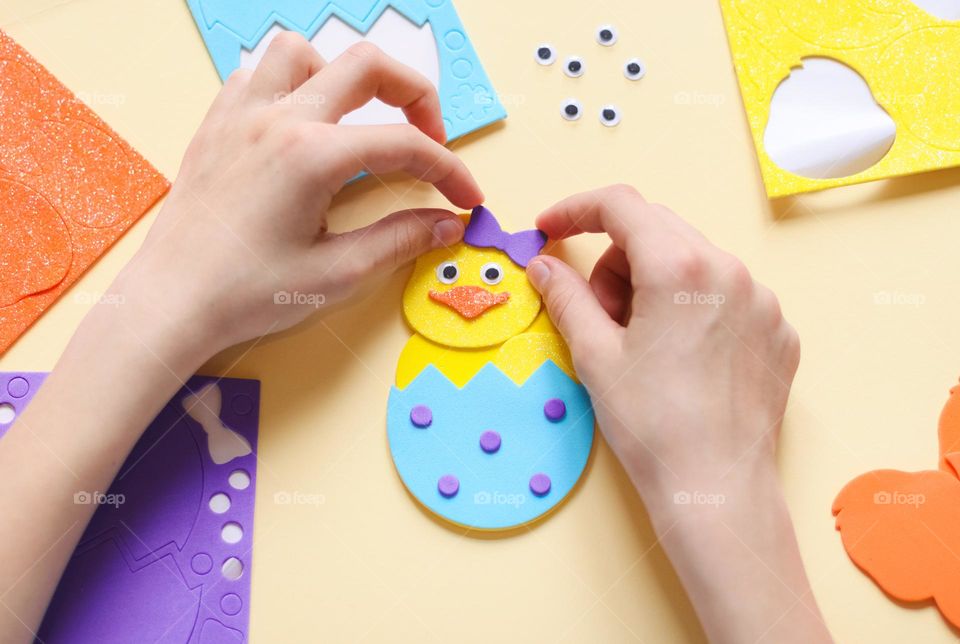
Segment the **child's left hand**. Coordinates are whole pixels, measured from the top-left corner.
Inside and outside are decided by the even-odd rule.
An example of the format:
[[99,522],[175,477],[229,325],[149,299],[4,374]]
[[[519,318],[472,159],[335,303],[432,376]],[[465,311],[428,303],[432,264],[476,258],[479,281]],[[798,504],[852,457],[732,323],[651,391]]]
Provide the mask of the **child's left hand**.
[[[435,185],[454,205],[468,209],[481,203],[484,195],[463,163],[443,145],[445,134],[438,95],[427,79],[366,43],[356,45],[328,65],[301,35],[286,33],[276,38],[255,72],[237,71],[230,77],[190,145],[174,187],[144,245],[113,287],[124,297],[129,325],[146,329],[154,343],[173,335],[179,346],[206,358],[238,342],[295,325],[322,306],[344,301],[368,282],[430,249],[460,241],[463,223],[447,210],[401,211],[359,230],[343,234],[327,233],[326,212],[334,195],[361,170],[379,173],[401,170]],[[375,97],[402,109],[411,124],[372,126],[337,126],[341,117]]]

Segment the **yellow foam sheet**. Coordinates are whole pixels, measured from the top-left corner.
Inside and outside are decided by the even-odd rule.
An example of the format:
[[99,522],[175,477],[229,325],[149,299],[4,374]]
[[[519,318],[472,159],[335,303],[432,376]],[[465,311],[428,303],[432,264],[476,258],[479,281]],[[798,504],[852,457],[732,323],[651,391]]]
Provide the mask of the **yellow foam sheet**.
[[[960,23],[936,18],[908,0],[720,0],[739,83],[768,196],[777,197],[960,165],[960,40]],[[853,68],[866,80],[878,104],[886,110],[898,128],[892,148],[878,163],[860,173],[840,178],[816,179],[799,176],[777,166],[764,150],[764,132],[770,116],[770,101],[778,85],[807,57],[829,57]]]

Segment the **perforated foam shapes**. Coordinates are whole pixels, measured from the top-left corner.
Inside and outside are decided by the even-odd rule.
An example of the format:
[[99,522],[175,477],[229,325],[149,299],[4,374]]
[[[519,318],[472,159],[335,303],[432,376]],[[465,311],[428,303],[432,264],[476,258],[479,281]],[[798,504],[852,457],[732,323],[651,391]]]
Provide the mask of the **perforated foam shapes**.
[[944,617],[955,626],[960,627],[960,590],[955,583],[960,573],[960,562],[955,555],[960,549],[960,477],[960,387],[954,387],[941,415],[939,426],[940,459],[938,469],[915,472],[892,470],[877,470],[865,473],[847,484],[836,497],[832,508],[843,545],[851,559],[890,596],[903,602],[925,602],[932,599]]
[[18,44],[0,30],[0,238],[5,246],[0,254],[0,354],[7,349],[49,307],[124,233],[164,195],[170,186],[166,179]]
[[[374,42],[388,54],[417,69],[437,86],[449,140],[453,139],[507,117],[506,113],[450,0],[252,0],[241,2],[230,0],[186,0],[222,80],[240,66],[254,67],[272,38],[283,30],[295,31],[305,36],[327,60],[334,58],[352,44],[361,40]],[[369,105],[345,117],[344,122],[358,124],[404,122],[402,112],[373,100]]]
[[[449,522],[479,530],[503,530],[529,523],[547,514],[568,496],[585,470],[593,444],[594,416],[587,391],[555,364],[548,360],[520,386],[494,365],[489,363],[460,388],[430,365],[404,389],[392,388],[388,404],[388,438],[393,461],[405,486],[421,505]],[[430,424],[417,422],[414,410],[425,407],[430,411]]]
[[[768,196],[776,197],[960,165],[960,76],[955,74],[960,62],[960,25],[925,10],[910,0],[860,0],[856,3],[820,2],[816,0],[721,0],[721,4],[738,79]],[[822,74],[816,59],[831,59],[852,71],[845,82],[841,73]],[[811,125],[848,123],[844,130],[810,129]],[[817,110],[820,115],[803,125],[803,117]],[[892,144],[886,114],[896,127]],[[801,90],[792,93],[786,84],[792,80]],[[781,85],[788,91],[773,103]],[[858,84],[865,84],[866,94],[858,91]],[[781,133],[797,134],[784,140]]]
[[[63,575],[38,634],[38,640],[49,643],[96,644],[107,642],[242,642],[248,640],[251,559],[254,509],[260,382],[251,380],[194,377],[163,409],[142,435],[108,491],[77,490],[73,502],[99,505]],[[185,412],[185,407],[215,402],[218,397],[221,404],[214,424],[239,436],[251,451],[219,465],[214,461],[204,426]],[[44,380],[46,374],[28,373],[0,373],[0,407],[10,407],[15,417],[23,411]],[[0,422],[0,437],[11,424]],[[197,413],[210,425],[213,418]]]

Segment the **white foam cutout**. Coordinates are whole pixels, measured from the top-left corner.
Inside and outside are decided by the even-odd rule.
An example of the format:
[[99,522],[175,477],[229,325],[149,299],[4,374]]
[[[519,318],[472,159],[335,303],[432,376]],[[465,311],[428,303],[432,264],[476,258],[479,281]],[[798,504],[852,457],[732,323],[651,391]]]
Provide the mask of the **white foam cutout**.
[[769,157],[779,166],[801,176],[824,179],[849,176],[864,171],[881,160],[892,146],[896,136],[896,125],[887,112],[877,103],[864,79],[854,70],[840,62],[826,58],[815,57],[804,59],[802,67],[794,69],[775,91],[770,106],[770,116],[764,135],[764,147]]
[[238,490],[243,490],[248,488],[251,482],[250,475],[244,470],[235,470],[229,475],[228,480],[231,487]]
[[[438,89],[440,82],[440,67],[436,39],[429,20],[420,28],[393,8],[387,8],[364,36],[334,15],[327,20],[310,42],[325,60],[332,61],[352,45],[366,40],[376,45],[387,54],[424,75]],[[340,123],[354,125],[366,125],[406,123],[402,111],[374,99],[363,107],[343,117]],[[240,66],[249,69],[256,68],[274,38],[285,30],[280,25],[273,25],[253,50],[241,50]]]
[[209,509],[216,514],[222,514],[228,511],[232,505],[230,499],[225,493],[216,493],[209,500]]
[[238,559],[234,557],[231,557],[224,561],[221,567],[221,571],[224,578],[233,581],[238,579],[242,576],[243,570],[243,563]]
[[10,403],[0,403],[0,424],[6,425],[12,423],[16,416],[15,408]]
[[234,522],[228,522],[222,528],[221,533],[221,537],[224,542],[230,544],[236,544],[243,538],[243,531],[240,525]]
[[936,17],[946,20],[960,20],[960,0],[910,0],[916,5],[925,11]]

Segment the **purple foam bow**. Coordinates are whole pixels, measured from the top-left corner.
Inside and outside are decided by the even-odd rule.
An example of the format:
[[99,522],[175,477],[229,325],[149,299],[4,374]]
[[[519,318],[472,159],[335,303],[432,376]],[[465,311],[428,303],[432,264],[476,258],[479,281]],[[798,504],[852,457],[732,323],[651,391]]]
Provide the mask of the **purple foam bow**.
[[511,234],[503,231],[492,212],[484,206],[479,206],[473,209],[470,221],[464,232],[464,242],[471,246],[482,248],[494,248],[505,252],[511,260],[525,269],[529,261],[539,254],[546,242],[547,236],[539,230],[529,230]]

